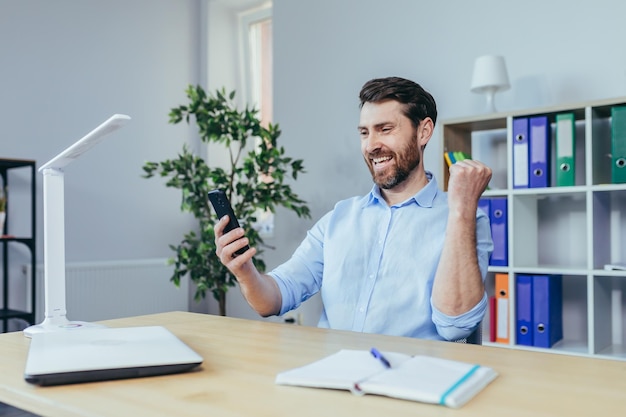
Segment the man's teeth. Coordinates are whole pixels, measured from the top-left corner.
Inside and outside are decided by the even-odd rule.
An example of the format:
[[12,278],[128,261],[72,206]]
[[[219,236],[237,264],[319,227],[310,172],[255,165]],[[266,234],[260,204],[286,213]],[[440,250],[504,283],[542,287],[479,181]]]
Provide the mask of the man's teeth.
[[372,160],[374,164],[377,164],[391,159],[390,155],[385,157],[383,157],[373,158]]

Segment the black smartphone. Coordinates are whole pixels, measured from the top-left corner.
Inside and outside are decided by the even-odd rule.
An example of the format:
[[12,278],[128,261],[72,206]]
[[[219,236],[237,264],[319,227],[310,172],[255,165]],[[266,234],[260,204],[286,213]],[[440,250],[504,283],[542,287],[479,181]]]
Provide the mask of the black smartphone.
[[[229,200],[226,195],[222,190],[217,189],[209,192],[208,197],[219,219],[226,215],[229,215],[229,221],[224,230],[224,234],[236,228],[240,227],[239,223],[235,215]],[[236,251],[234,255],[241,255],[250,248],[247,244],[246,246]]]

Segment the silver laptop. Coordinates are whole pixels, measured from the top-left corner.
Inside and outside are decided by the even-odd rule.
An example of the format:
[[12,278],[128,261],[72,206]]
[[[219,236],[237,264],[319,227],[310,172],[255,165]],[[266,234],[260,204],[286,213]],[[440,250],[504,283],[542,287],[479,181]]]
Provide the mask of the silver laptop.
[[159,375],[184,372],[199,366],[204,359],[200,356],[164,327],[158,326],[113,328],[100,328],[73,330],[38,333],[33,335],[29,349],[24,375],[25,380],[30,383],[44,386]]

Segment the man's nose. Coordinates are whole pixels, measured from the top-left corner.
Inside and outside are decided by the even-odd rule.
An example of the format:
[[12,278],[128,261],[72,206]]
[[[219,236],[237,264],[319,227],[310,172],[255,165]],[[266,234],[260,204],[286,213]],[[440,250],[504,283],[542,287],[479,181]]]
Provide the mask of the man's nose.
[[366,141],[365,150],[369,153],[370,153],[378,149],[380,149],[382,141],[380,135],[374,132],[369,135]]

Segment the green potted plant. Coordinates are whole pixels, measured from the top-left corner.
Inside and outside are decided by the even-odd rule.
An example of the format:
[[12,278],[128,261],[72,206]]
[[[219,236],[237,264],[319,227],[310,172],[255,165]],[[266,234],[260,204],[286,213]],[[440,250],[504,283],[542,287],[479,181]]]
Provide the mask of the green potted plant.
[[236,285],[236,280],[222,264],[215,254],[215,235],[213,227],[217,220],[206,196],[210,190],[218,188],[226,193],[251,245],[256,247],[258,252],[253,261],[260,271],[265,271],[265,264],[260,256],[266,246],[262,237],[254,227],[259,212],[274,212],[277,206],[282,206],[294,212],[299,217],[310,218],[310,211],[305,201],[301,200],[285,181],[289,178],[297,179],[298,174],[304,172],[303,161],[285,156],[284,148],[278,145],[277,140],[281,133],[277,124],[261,125],[257,109],[246,106],[244,110],[239,110],[234,103],[235,91],[227,94],[224,88],[208,95],[202,87],[189,85],[186,92],[189,103],[171,109],[169,123],[196,122],[202,142],[219,144],[227,149],[229,157],[226,167],[209,167],[204,158],[193,153],[185,144],[182,151],[176,158],[158,162],[146,162],[143,167],[145,178],[159,176],[167,178],[166,186],[182,190],[181,211],[191,212],[198,221],[198,228],[185,234],[179,245],[169,245],[176,254],[169,260],[175,267],[171,280],[177,287],[186,275],[196,284],[195,300],[202,299],[209,290],[218,302],[220,315],[226,315],[226,294],[229,288]]

